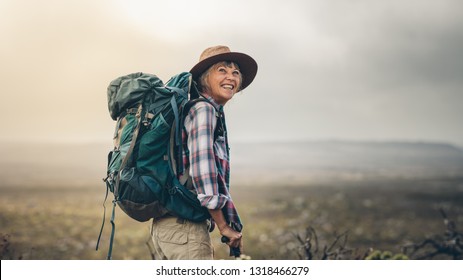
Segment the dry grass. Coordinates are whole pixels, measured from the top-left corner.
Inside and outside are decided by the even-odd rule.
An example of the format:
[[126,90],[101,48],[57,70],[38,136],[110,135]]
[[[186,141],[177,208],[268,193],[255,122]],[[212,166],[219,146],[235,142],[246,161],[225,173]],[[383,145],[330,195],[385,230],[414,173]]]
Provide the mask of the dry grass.
[[[418,180],[397,180],[362,182],[335,182],[321,185],[309,184],[302,186],[237,186],[234,190],[234,197],[245,225],[245,253],[253,259],[299,259],[298,251],[300,244],[296,237],[309,226],[316,229],[320,242],[332,240],[334,236],[345,231],[349,231],[349,246],[363,253],[371,248],[396,252],[406,243],[417,242],[442,231],[442,219],[437,209],[442,206],[457,225],[463,225],[463,178],[452,179]],[[1,186],[0,209],[0,224],[2,237],[7,237],[7,250],[2,252],[2,259],[105,259],[111,227],[109,221],[111,204],[109,199],[107,203],[107,217],[100,250],[94,251],[102,219],[104,191],[102,185],[83,186],[71,188],[39,186],[19,187]],[[116,215],[116,233],[113,255],[113,259],[151,259],[146,243],[149,238],[149,222],[141,223],[132,220],[118,209]],[[218,233],[213,233],[217,259],[229,259],[227,248],[220,243]]]

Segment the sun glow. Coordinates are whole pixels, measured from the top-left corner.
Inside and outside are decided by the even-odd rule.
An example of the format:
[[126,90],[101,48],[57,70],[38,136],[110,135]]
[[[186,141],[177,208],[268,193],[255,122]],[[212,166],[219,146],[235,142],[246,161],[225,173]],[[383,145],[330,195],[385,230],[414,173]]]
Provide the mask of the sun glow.
[[142,31],[155,36],[162,40],[175,41],[185,41],[185,38],[190,38],[196,35],[201,28],[209,21],[221,18],[215,13],[208,13],[207,17],[204,16],[204,10],[213,5],[218,6],[212,1],[208,0],[204,1],[176,0],[153,1],[151,0],[133,0],[127,1],[121,0],[117,2],[121,10],[121,17],[125,17],[132,24]]

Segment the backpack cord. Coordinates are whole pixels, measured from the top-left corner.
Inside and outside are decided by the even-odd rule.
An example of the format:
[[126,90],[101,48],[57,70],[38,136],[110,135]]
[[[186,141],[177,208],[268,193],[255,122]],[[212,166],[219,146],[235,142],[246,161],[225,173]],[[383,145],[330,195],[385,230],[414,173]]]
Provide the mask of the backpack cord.
[[113,200],[113,206],[111,218],[110,222],[112,226],[111,234],[110,238],[110,242],[108,251],[107,260],[111,260],[112,251],[114,238],[115,234],[115,224],[114,220],[115,218],[115,214],[116,200]]
[[138,118],[137,125],[133,132],[132,141],[126,155],[122,161],[119,171],[116,176],[115,181],[114,190],[115,198],[113,201],[113,206],[111,218],[110,222],[111,222],[112,227],[109,247],[108,251],[107,260],[110,260],[111,258],[113,243],[115,232],[115,221],[114,223],[115,215],[115,209],[119,194],[118,193],[118,189],[120,181],[120,175],[121,171],[125,168],[126,164],[132,153],[138,136],[141,122],[142,108],[143,103],[140,103],[137,110],[136,117]]
[[105,221],[105,217],[106,209],[105,205],[108,195],[109,190],[109,186],[110,185],[106,184],[106,193],[105,198],[103,204],[104,211],[103,214],[103,218],[101,227],[97,242],[95,251],[98,251],[99,245],[103,230]]
[[[106,208],[105,204],[109,193],[110,188],[109,184],[107,180],[111,177],[112,180],[113,178],[112,174],[108,174],[103,180],[106,184],[106,192],[105,197],[103,203],[103,218],[102,223],[95,250],[98,251],[101,238],[104,227],[106,216]],[[123,118],[126,114],[122,114],[118,119],[116,125],[115,133],[114,134],[113,139],[116,139],[118,135],[121,122]],[[109,166],[110,158],[111,158],[109,154],[108,155],[108,168]],[[111,153],[111,156],[114,151],[114,149]],[[116,149],[116,148],[117,147],[113,148]]]

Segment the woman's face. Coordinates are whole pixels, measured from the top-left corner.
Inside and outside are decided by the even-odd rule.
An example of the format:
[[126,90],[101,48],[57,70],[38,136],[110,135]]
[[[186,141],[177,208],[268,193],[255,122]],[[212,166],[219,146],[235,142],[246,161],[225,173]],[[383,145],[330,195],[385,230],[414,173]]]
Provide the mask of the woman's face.
[[218,104],[223,105],[230,100],[239,89],[241,82],[241,75],[239,69],[237,69],[233,63],[228,65],[223,63],[217,65],[212,67],[208,76],[207,80],[209,87],[206,93],[212,97]]

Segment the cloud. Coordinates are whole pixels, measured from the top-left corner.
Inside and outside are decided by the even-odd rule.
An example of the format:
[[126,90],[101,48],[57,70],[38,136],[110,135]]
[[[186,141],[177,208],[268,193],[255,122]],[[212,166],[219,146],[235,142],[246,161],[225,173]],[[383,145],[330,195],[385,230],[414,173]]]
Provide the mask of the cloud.
[[320,1],[306,1],[296,9],[306,15],[306,33],[299,33],[291,40],[285,35],[264,38],[269,49],[260,44],[262,69],[259,74],[266,77],[264,81],[257,79],[254,92],[266,92],[253,100],[264,112],[258,121],[247,120],[248,130],[239,125],[241,130],[251,131],[251,127],[258,129],[264,124],[269,131],[273,125],[279,132],[267,137],[327,138],[380,139],[449,139],[463,144],[463,134],[459,128],[463,113],[458,107],[463,101],[461,76],[463,72],[462,39],[462,9],[455,9],[459,4],[455,1],[429,1],[425,3],[418,1]]
[[[210,0],[196,1],[181,0],[161,1],[136,0],[132,1],[17,1],[1,1],[0,75],[3,82],[1,95],[4,100],[0,114],[4,127],[14,133],[3,134],[1,138],[68,139],[103,139],[112,133],[113,125],[106,108],[106,87],[109,81],[120,75],[137,71],[156,73],[165,80],[176,73],[190,69],[196,62],[202,49],[212,45],[226,44],[236,51],[243,51],[253,56],[259,64],[259,71],[254,83],[227,106],[229,126],[233,139],[294,139],[298,138],[399,139],[438,139],[463,143],[463,134],[460,123],[463,113],[457,106],[462,103],[463,39],[463,10],[458,0],[406,1],[349,1],[321,0],[284,2],[273,0],[219,2]],[[17,122],[28,128],[19,128]]]
[[[106,98],[106,88],[110,81],[116,77],[127,73],[141,71],[151,72],[159,68],[158,75],[169,74],[170,65],[166,53],[176,50],[160,43],[154,38],[150,38],[119,19],[118,15],[120,11],[110,5],[110,1],[48,1],[44,2],[30,1],[15,1],[6,6],[1,15],[4,22],[0,47],[0,56],[2,63],[0,74],[4,80],[1,95],[5,101],[0,116],[5,121],[4,128],[15,132],[1,135],[3,139],[8,138],[54,140],[86,139],[99,138],[99,135],[110,135],[113,128],[107,111]],[[22,124],[23,129],[19,128],[18,123]]]

